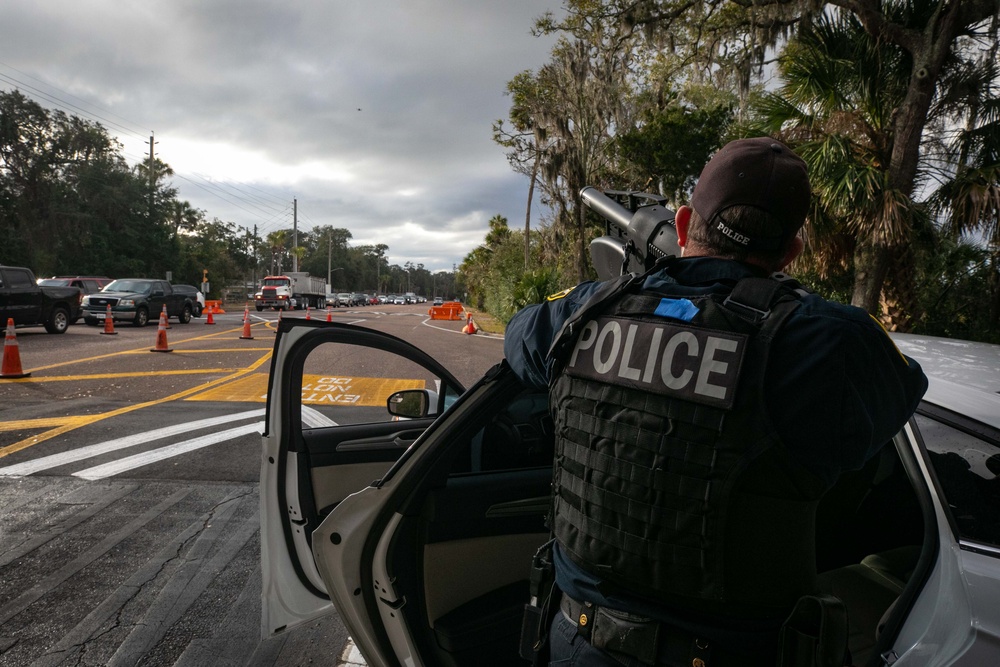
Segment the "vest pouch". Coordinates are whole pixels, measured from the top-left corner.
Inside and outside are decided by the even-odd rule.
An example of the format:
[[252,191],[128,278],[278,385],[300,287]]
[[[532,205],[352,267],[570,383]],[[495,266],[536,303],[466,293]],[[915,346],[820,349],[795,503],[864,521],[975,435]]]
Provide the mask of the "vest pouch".
[[779,653],[777,667],[843,667],[847,663],[848,621],[846,607],[840,599],[831,595],[801,596],[782,627],[779,637]]

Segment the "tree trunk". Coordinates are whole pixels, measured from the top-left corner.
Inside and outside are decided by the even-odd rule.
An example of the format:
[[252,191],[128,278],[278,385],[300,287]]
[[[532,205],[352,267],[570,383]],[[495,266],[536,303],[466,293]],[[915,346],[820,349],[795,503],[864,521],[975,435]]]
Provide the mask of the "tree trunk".
[[530,228],[531,212],[534,188],[539,168],[541,153],[536,153],[530,180],[526,208],[524,250],[524,271],[528,273],[530,266]]
[[851,301],[852,305],[862,308],[871,314],[877,314],[882,288],[888,268],[888,251],[884,246],[880,246],[870,243],[859,243],[854,254],[855,279],[853,292]]
[[887,330],[907,333],[912,331],[914,324],[922,319],[923,315],[917,296],[914,278],[916,274],[915,261],[911,247],[907,245],[893,247],[888,253],[888,269],[882,302],[883,307],[881,319]]
[[[996,332],[1000,330],[1000,252],[993,252],[991,256],[990,263],[991,270],[989,276],[990,300],[989,323],[988,331]],[[1000,342],[996,340],[992,342]]]
[[[919,149],[929,110],[945,62],[951,51],[951,45],[956,36],[964,27],[961,22],[961,2],[944,6],[931,25],[926,26],[918,38],[897,42],[913,56],[912,70],[905,97],[896,114],[893,124],[893,144],[887,176],[887,189],[912,197],[919,160]],[[851,302],[873,313],[879,302],[885,278],[889,269],[890,254],[888,249],[876,247],[878,240],[864,240],[855,253],[856,281]],[[899,280],[895,287],[901,295],[913,292],[913,275],[895,271],[894,276]],[[880,240],[889,244],[907,243],[907,239],[894,238]],[[916,312],[906,314],[912,318]],[[902,303],[907,309],[911,304]]]
[[578,251],[577,260],[578,282],[582,282],[587,279],[586,270],[587,256],[585,238],[585,222],[586,212],[578,188],[574,190],[574,204],[577,220],[577,235]]

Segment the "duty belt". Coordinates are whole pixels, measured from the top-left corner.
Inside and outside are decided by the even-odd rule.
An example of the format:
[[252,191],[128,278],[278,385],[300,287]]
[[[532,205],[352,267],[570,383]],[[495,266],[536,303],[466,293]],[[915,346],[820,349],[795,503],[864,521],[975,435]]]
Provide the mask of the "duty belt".
[[577,625],[577,632],[595,648],[627,655],[635,658],[648,665],[677,662],[695,667],[711,667],[709,662],[710,648],[708,642],[700,639],[693,634],[671,625],[649,618],[614,609],[577,601],[563,593],[560,608],[566,618]]

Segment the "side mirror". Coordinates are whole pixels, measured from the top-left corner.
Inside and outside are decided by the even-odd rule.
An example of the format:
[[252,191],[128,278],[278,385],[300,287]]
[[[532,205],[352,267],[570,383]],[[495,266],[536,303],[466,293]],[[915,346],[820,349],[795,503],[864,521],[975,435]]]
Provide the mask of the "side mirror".
[[431,404],[430,392],[424,389],[413,389],[395,392],[387,398],[387,410],[392,415],[407,418],[420,418],[428,416]]

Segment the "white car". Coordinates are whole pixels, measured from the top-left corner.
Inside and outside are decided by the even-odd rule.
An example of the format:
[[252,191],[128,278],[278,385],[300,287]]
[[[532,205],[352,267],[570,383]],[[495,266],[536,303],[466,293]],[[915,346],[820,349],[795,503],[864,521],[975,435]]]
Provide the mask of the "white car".
[[[261,478],[263,598],[263,634],[267,636],[336,609],[369,665],[517,665],[517,647],[531,556],[546,539],[553,430],[544,391],[526,390],[502,363],[466,392],[431,358],[399,339],[368,329],[288,319],[281,323],[271,370]],[[1000,665],[1000,346],[925,337],[893,336],[903,351],[923,364],[931,385],[915,417],[864,469],[845,475],[821,503],[817,517],[817,559],[822,587],[844,599],[850,613],[854,665]],[[368,360],[378,359],[384,371],[375,379]],[[412,381],[388,386],[387,377]]]

